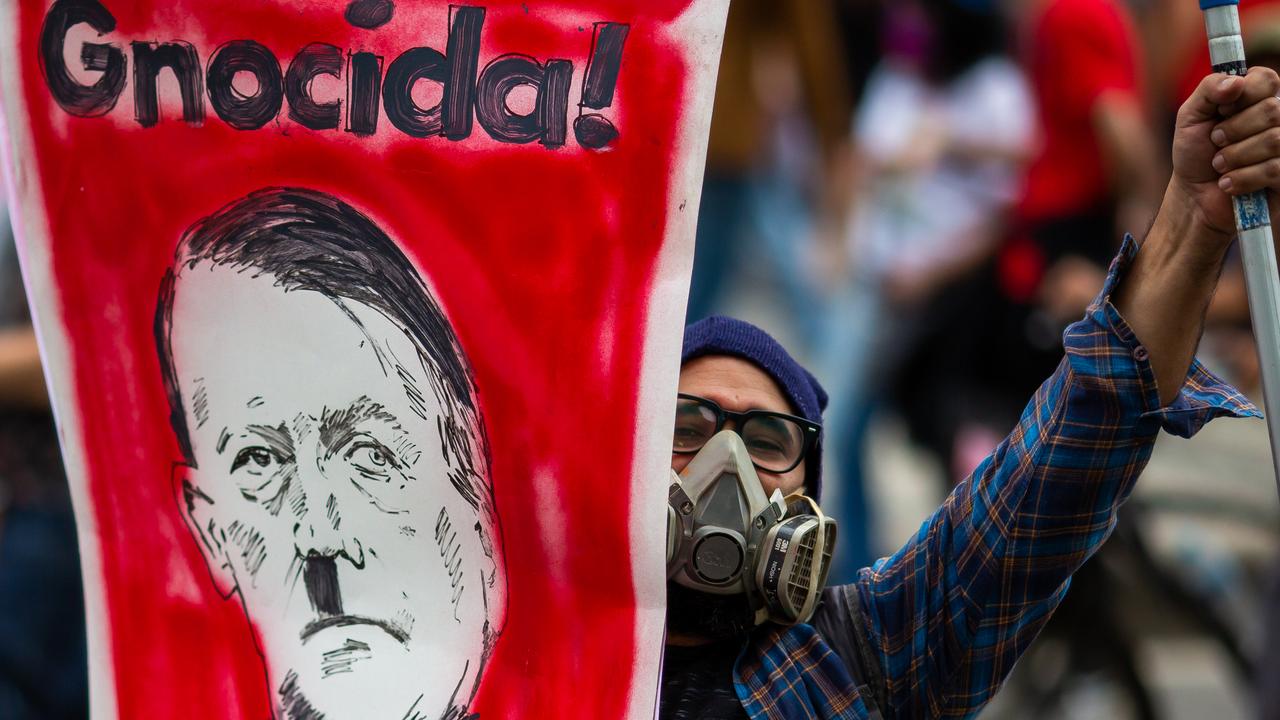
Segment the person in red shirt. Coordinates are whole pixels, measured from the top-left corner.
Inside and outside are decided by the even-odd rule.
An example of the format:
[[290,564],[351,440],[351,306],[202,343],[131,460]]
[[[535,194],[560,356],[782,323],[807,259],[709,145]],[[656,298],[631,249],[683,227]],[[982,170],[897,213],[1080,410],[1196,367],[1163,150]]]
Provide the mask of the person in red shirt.
[[1039,148],[1029,167],[1015,219],[1016,229],[998,259],[997,276],[1001,303],[1010,309],[1000,337],[1003,357],[1020,359],[999,378],[1018,398],[1052,368],[1061,350],[1061,330],[1085,307],[1103,281],[1104,271],[1124,232],[1143,233],[1156,210],[1164,177],[1143,101],[1141,60],[1132,18],[1119,0],[1023,0],[1009,4],[1019,29],[1020,53],[1034,91],[1040,127]]
[[[1145,223],[1154,212],[1160,181],[1154,146],[1141,103],[1141,71],[1132,21],[1127,10],[1115,0],[1042,0],[1030,3],[1024,31],[1023,55],[1035,92],[1042,125],[1042,150],[1029,169],[1019,215],[1034,230],[1041,226],[1092,213],[1101,215],[1109,205],[1117,207],[1123,220],[1131,220],[1128,210]],[[1136,233],[1144,228],[1125,226]]]

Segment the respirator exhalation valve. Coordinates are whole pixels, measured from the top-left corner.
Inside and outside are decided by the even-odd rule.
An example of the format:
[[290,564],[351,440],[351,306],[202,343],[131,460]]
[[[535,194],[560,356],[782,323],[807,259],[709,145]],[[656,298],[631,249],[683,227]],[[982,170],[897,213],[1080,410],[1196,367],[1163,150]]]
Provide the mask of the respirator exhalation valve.
[[737,580],[741,573],[746,559],[744,544],[740,536],[717,530],[704,528],[699,532],[700,536],[695,538],[691,554],[693,569],[700,579],[712,585],[722,586]]

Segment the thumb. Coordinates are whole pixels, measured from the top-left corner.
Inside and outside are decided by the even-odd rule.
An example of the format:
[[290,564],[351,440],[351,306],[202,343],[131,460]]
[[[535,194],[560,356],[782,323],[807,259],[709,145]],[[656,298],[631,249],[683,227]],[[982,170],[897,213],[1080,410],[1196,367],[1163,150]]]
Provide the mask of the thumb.
[[1243,77],[1219,73],[1214,73],[1204,78],[1192,94],[1183,105],[1179,113],[1179,125],[1185,125],[1220,119],[1228,112],[1231,106],[1241,98],[1246,84]]

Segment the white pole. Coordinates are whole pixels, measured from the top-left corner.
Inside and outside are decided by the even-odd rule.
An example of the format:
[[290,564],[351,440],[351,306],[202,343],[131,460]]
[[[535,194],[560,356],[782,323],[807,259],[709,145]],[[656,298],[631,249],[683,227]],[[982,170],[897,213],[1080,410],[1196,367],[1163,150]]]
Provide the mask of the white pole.
[[[1260,191],[1234,199],[1236,221],[1245,274],[1252,324],[1260,359],[1264,401],[1275,473],[1280,485],[1280,422],[1275,421],[1275,414],[1280,413],[1280,277],[1278,273],[1266,192]],[[1204,13],[1212,63],[1214,71],[1243,76],[1247,70],[1237,5],[1239,0],[1200,0],[1200,6]]]

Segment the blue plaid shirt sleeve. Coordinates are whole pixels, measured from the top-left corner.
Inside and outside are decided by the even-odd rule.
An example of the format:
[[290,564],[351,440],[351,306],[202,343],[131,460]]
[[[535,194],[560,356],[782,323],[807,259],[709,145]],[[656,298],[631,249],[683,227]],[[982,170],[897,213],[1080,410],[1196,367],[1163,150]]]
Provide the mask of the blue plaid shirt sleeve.
[[1109,298],[1138,250],[1132,238],[1127,237],[1101,292],[1083,318],[1064,333],[1066,357],[1026,407],[1016,428],[897,553],[863,570],[857,583],[871,637],[882,662],[892,718],[963,718],[975,715],[991,698],[1063,597],[1072,573],[1102,545],[1114,527],[1118,506],[1126,499],[1149,458],[1159,429],[1188,438],[1214,416],[1259,417],[1258,410],[1236,391],[1194,362],[1176,401],[1162,408],[1147,354]]

